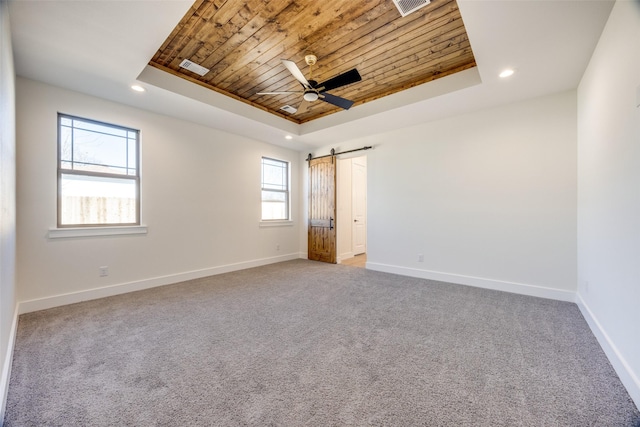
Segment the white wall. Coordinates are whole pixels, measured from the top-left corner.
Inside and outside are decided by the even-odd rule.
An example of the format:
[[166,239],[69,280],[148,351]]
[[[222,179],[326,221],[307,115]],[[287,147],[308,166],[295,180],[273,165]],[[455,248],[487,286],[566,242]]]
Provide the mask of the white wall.
[[579,303],[586,317],[636,404],[640,406],[640,268],[640,106],[640,3],[636,1],[617,1],[578,89],[578,255]]
[[[373,149],[368,151],[368,230],[367,267],[378,270],[573,301],[576,283],[576,92],[563,93],[443,120],[345,143],[335,147],[337,151],[372,145]],[[315,152],[326,155],[331,146]],[[418,262],[418,254],[423,254],[425,262]]]
[[2,400],[0,412],[0,420],[4,419],[4,414],[12,356],[16,320],[15,275],[16,216],[15,161],[15,79],[7,3],[3,1],[0,4],[0,364],[0,391]]
[[[292,258],[299,257],[299,153],[180,120],[155,114],[28,80],[19,77],[17,87],[17,134],[18,204],[17,279],[22,312],[99,296],[122,292]],[[148,235],[48,239],[48,230],[56,225],[57,112],[113,123],[141,130],[141,205],[142,223],[148,226]],[[260,160],[263,155],[292,162],[292,214],[295,225],[280,227],[260,227]],[[109,277],[98,277],[99,266],[109,266]]]

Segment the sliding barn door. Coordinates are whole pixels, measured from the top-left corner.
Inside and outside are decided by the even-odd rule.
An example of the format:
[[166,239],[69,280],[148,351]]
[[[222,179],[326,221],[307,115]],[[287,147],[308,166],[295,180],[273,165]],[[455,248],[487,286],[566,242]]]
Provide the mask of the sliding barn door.
[[322,158],[309,160],[309,213],[308,236],[308,259],[336,264],[336,227],[335,223],[336,213],[336,159],[334,155]]

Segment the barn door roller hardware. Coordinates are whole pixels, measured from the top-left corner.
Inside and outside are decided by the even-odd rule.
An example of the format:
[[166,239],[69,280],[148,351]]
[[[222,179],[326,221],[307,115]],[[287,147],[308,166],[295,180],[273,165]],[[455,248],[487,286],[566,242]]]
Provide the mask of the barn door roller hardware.
[[356,149],[344,151],[335,153],[335,149],[332,148],[330,154],[322,156],[314,157],[313,158],[311,153],[309,153],[307,158],[306,161],[310,161],[316,159],[332,156],[349,153],[354,152],[371,149],[373,147],[371,146],[364,146],[364,147]]

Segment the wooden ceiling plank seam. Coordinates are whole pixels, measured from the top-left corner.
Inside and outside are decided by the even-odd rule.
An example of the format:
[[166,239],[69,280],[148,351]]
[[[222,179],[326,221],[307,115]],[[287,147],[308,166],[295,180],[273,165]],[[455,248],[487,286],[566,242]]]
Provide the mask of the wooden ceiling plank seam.
[[[332,70],[330,72],[326,72],[321,78],[316,77],[321,73],[323,68],[327,68],[324,60],[319,60],[315,70],[316,71],[315,78],[320,81],[323,81],[336,75],[340,74],[348,69],[355,68],[357,64],[352,64],[355,66],[349,67],[344,67],[344,69]],[[270,87],[265,87],[264,85],[259,85],[261,87],[253,92],[266,91],[276,91],[282,89]],[[236,89],[235,93],[241,96],[251,96],[252,93],[245,90],[245,92],[237,90]],[[395,16],[397,16],[398,12],[394,7],[390,12]],[[387,23],[385,22],[380,22],[376,27],[382,27]],[[319,49],[314,49],[310,48],[309,51],[313,51],[314,53]],[[376,5],[377,7],[385,3],[383,2]],[[357,19],[361,18],[364,15],[361,15],[356,18]],[[254,83],[251,87],[257,87]],[[405,22],[410,21],[405,18]],[[361,13],[362,9],[357,12]],[[387,18],[388,21],[388,15]]]
[[183,34],[178,33],[175,37],[166,40],[167,45],[161,52],[160,50],[156,52],[151,61],[162,65],[171,61],[171,59],[178,55],[181,48],[179,48],[182,44],[186,44],[192,41],[188,34],[190,28],[201,22],[199,16],[193,15],[188,21],[184,23],[182,32]]
[[280,110],[280,108],[286,105],[288,105],[292,106],[297,109],[299,105],[302,101],[303,100],[302,96],[300,96],[295,98],[291,98],[275,104],[269,107],[266,108],[268,108],[276,110]]
[[[213,76],[212,84],[219,85],[223,82],[225,76],[233,72],[237,72],[245,65],[255,58],[260,50],[268,43],[277,45],[286,38],[286,33],[280,30],[281,25],[279,20],[294,21],[296,16],[300,16],[303,10],[298,3],[294,2],[282,11],[278,20],[267,22],[267,24],[242,43],[236,50],[232,52],[212,68]],[[278,37],[266,37],[273,33]]]
[[[246,92],[237,95],[244,96],[250,97],[259,92],[265,92],[282,91],[303,89],[300,83],[296,79],[292,80],[289,71],[281,65],[282,69],[271,77],[267,79],[263,77],[261,81],[253,86],[255,89],[250,92]],[[277,68],[273,69],[277,71]]]
[[[273,60],[262,64],[259,68],[255,70],[256,76],[246,75],[243,78],[233,84],[239,87],[234,92],[241,96],[249,96],[255,92],[266,91],[270,86],[258,83],[259,82],[263,83],[271,77],[268,73],[279,66],[280,58],[277,63]],[[293,50],[302,51],[302,43],[311,43],[306,49],[307,52],[315,54],[318,58],[318,64],[315,64],[319,72],[324,57],[322,51],[317,44],[323,40],[323,35],[318,32],[312,36],[320,36],[311,38],[311,42],[308,39],[299,43],[291,48]],[[345,28],[349,25],[342,25],[332,22],[325,30],[331,34],[347,31]],[[366,13],[372,11],[370,9],[364,13],[358,16],[355,20],[348,23],[359,22]],[[296,61],[304,58],[301,53],[301,58],[293,57]],[[387,0],[381,0],[380,4],[384,4]],[[338,28],[333,29],[334,23]]]
[[205,61],[212,56],[218,57],[221,55],[219,52],[220,47],[228,44],[231,39],[245,36],[240,32],[246,25],[248,21],[253,18],[248,16],[244,8],[242,8],[223,26],[207,25],[199,32],[202,33],[198,37],[202,43],[200,47],[191,57],[192,61],[206,68],[210,68],[210,63],[205,65]]
[[208,7],[200,13],[198,21],[194,26],[189,40],[179,48],[175,54],[170,56],[160,64],[179,70],[179,65],[183,59],[193,60],[193,62],[198,63],[196,59],[192,59],[196,53],[205,43],[203,39],[203,34],[206,34],[206,29],[212,26],[215,28],[222,26],[235,16],[235,11],[232,1],[225,0],[217,2],[211,1]]
[[[396,32],[402,30],[409,32],[424,30],[425,26],[439,26],[447,22],[450,18],[451,12],[446,15],[432,14],[432,19],[425,21],[427,14],[413,21],[409,22],[401,27],[395,28],[388,26],[359,38],[355,42],[347,44],[341,49],[335,59],[327,63],[328,67],[335,70],[345,70],[355,68],[362,62],[360,59],[370,51],[376,49],[389,49],[388,43],[398,42],[399,35]],[[350,61],[344,58],[353,58]],[[441,8],[437,10],[443,11]]]
[[168,48],[169,44],[173,42],[183,30],[189,17],[195,14],[199,7],[201,7],[205,0],[197,0],[190,8],[165,40],[158,50],[156,52],[150,61],[158,61],[161,54]]
[[[341,74],[341,70],[329,70],[325,65],[326,58],[323,54],[323,49],[316,46],[318,42],[314,39],[318,39],[321,44],[327,44],[323,42],[324,34],[321,33],[319,37],[314,37],[313,44],[306,49],[307,52],[316,54],[318,57],[318,62],[314,68],[314,79],[318,81],[323,81],[336,75]],[[263,84],[258,88],[254,80],[248,84],[236,93],[242,93],[249,95],[254,92],[264,90]],[[301,61],[303,58],[303,54],[299,54],[289,58],[295,62]],[[339,32],[343,29],[344,25],[340,25],[338,30],[329,29],[331,34]],[[307,67],[302,67],[301,71],[308,73]],[[293,46],[293,50],[300,50],[297,46]],[[361,14],[357,19],[362,18]],[[307,36],[307,41],[310,39]]]
[[172,62],[179,53],[183,51],[185,46],[192,42],[199,28],[206,25],[207,21],[202,16],[207,14],[208,9],[214,9],[215,5],[208,0],[205,0],[197,10],[190,16],[185,16],[180,23],[184,23],[181,31],[183,34],[179,37],[175,37],[167,46],[155,62],[161,65],[166,65]]
[[[251,96],[257,92],[266,91],[272,91],[276,89],[272,85],[281,86],[290,82],[281,82],[279,77],[283,77],[280,73],[276,71],[278,67],[284,70],[281,64],[280,58],[261,65],[261,66],[254,70],[255,77],[248,74],[244,76],[233,85],[237,87],[235,92],[241,96]],[[322,67],[322,59],[320,56],[318,62],[314,68],[314,79],[319,80],[324,80],[318,78],[319,68]],[[308,70],[306,67],[301,70],[308,76]],[[307,52],[316,52],[316,49],[308,49]]]
[[[303,44],[308,53],[313,53],[319,58],[323,58],[327,55],[325,51],[328,45],[332,44],[332,38],[348,34],[353,34],[356,29],[368,21],[362,17],[372,13],[380,9],[385,9],[384,5],[388,3],[388,0],[375,0],[377,1],[357,2],[352,2],[351,8],[337,19],[330,20],[328,24],[322,27],[320,31],[313,32],[304,36],[298,35],[300,40],[299,44]],[[292,46],[292,49],[295,53],[288,59],[297,62],[304,60],[305,52],[296,46]]]
[[[234,31],[229,31],[232,35],[229,37],[220,38],[213,44],[206,42],[196,55],[197,63],[208,69],[214,68],[217,63],[222,60],[231,52],[244,42],[247,38],[247,30],[257,23],[264,22],[260,16],[254,16],[251,20],[240,25],[235,23],[234,26],[238,25],[238,29]],[[253,32],[248,35],[251,36]]]
[[300,102],[303,98],[303,94],[301,92],[300,94],[282,95],[265,95],[260,99],[254,102],[260,103],[262,105],[267,106],[267,108],[279,108],[284,105],[295,105]]
[[420,62],[419,58],[404,58],[400,66],[407,64],[413,65],[412,69],[415,74],[416,78],[411,80],[401,80],[399,81],[393,65],[389,65],[379,70],[376,70],[375,74],[367,81],[368,84],[361,85],[354,90],[364,93],[370,91],[367,86],[382,88],[386,83],[391,82],[395,85],[403,85],[411,81],[419,81],[426,74],[436,71],[441,72],[439,66],[447,61],[452,60],[457,61],[457,65],[461,65],[467,62],[471,62],[469,53],[469,49],[459,49],[452,52],[444,53],[435,57],[428,61]]
[[401,39],[402,43],[392,48],[385,50],[381,48],[373,50],[364,55],[361,67],[360,72],[364,79],[369,74],[369,70],[378,68],[391,61],[395,61],[399,58],[413,55],[415,51],[419,51],[428,54],[428,52],[438,52],[443,48],[442,46],[450,43],[459,36],[467,33],[462,25],[455,25],[455,21],[451,23],[433,30],[421,36],[405,40]]
[[[230,39],[247,38],[251,36],[257,31],[267,22],[274,19],[283,9],[292,3],[292,0],[272,1],[268,3],[261,0],[253,0],[248,2],[244,2],[242,7],[238,11],[238,15],[242,16],[241,20],[236,16],[230,22],[234,22],[234,25],[230,27],[227,25],[209,29],[206,42],[214,47],[206,58],[202,59],[201,65],[207,68],[211,68],[226,55],[218,51],[221,48],[228,49],[227,43]],[[236,43],[235,46],[241,45]]]
[[[265,55],[269,57],[280,55],[293,45],[299,40],[312,33],[324,27],[332,21],[336,19],[336,11],[341,10],[334,7],[337,5],[342,5],[346,3],[340,0],[326,0],[322,6],[324,8],[313,13],[313,18],[310,22],[308,15],[303,11],[291,20],[278,26],[277,28],[278,36],[265,39],[255,49],[244,56],[241,61],[237,61],[234,65],[225,70],[219,74],[219,78],[216,80],[217,84],[229,84],[226,79],[232,79],[243,66],[261,56]],[[302,20],[302,25],[300,30],[296,31],[294,37],[288,37],[290,29],[296,29]]]
[[[178,56],[170,65],[174,69],[179,70],[179,65],[182,59],[187,59],[201,66],[203,52],[214,47],[207,43],[211,34],[211,30],[218,34],[218,40],[221,42],[229,37],[229,34],[233,34],[241,27],[233,24],[234,21],[241,20],[243,15],[238,13],[229,6],[227,8],[219,9],[206,20],[204,25],[200,27],[192,39],[192,43],[188,43],[180,52]],[[226,2],[227,5],[232,5],[232,2]]]
[[[230,31],[226,28],[221,29],[225,32],[231,32],[235,33],[232,37],[228,37],[223,41],[218,39],[213,43],[216,47],[211,51],[207,57],[203,59],[201,65],[207,68],[211,69],[222,59],[232,51],[240,46],[243,41],[251,37],[268,22],[274,20],[277,15],[286,7],[291,4],[291,0],[266,3],[259,0],[257,6],[253,7],[251,18],[247,20],[242,27],[235,31]],[[274,7],[274,3],[282,7]],[[249,3],[245,7],[254,5]]]
[[389,21],[389,14],[394,15],[398,13],[395,9],[389,11],[389,13],[377,18],[383,18],[382,25],[376,25],[371,27],[365,26],[359,29],[364,31],[350,33],[346,35],[350,39],[345,42],[340,42],[340,39],[345,36],[341,34],[339,38],[332,39],[330,44],[340,46],[350,46],[354,40],[359,40],[368,35],[373,33],[377,39],[386,34],[400,31],[405,32],[407,28],[420,28],[424,25],[438,18],[448,15],[458,9],[454,6],[451,6],[451,0],[449,0],[445,3],[438,3],[437,6],[433,3],[419,12],[410,15],[406,17]]
[[[351,69],[354,68],[359,68],[359,62],[361,62],[360,58],[362,55],[362,51],[359,51],[358,55],[359,55],[357,59],[351,62],[344,62],[344,65],[339,66],[335,63],[329,63],[328,69],[329,68],[335,71],[336,75]],[[337,61],[342,62],[342,59],[348,55],[344,55]],[[365,44],[365,50],[367,46],[371,46],[374,48],[372,44]],[[382,50],[389,47],[383,46]],[[421,25],[416,27],[417,28],[421,28]],[[326,79],[321,79],[322,82]],[[326,78],[332,77],[331,75]],[[391,40],[395,40],[392,37]]]
[[408,82],[404,85],[400,87],[394,85],[390,89],[369,94],[355,105],[359,105],[379,99],[398,92],[402,90],[406,90],[432,81],[441,78],[472,68],[476,66],[475,62],[458,65],[457,67],[451,68],[441,73],[437,73],[435,72],[427,76],[426,74],[422,79],[412,82]]
[[[294,35],[297,37],[286,37],[291,29],[297,29],[295,20],[280,28],[284,36],[281,40],[270,49],[268,45],[263,44],[256,49],[256,56],[263,55],[269,57],[276,56],[271,53],[271,49],[276,48],[280,51],[288,51],[297,41],[304,40],[308,35],[319,31],[323,31],[334,22],[338,20],[335,15],[345,3],[338,1],[332,1],[323,3],[323,10],[315,13],[311,22],[305,12],[295,19],[302,19],[306,24],[301,27],[304,31],[299,31]],[[232,86],[234,81],[240,78],[235,69],[225,70],[226,74],[221,77],[229,81],[220,84]],[[338,14],[339,19],[344,19],[345,13],[350,12],[350,8]],[[338,5],[338,9],[334,9],[334,5]],[[287,58],[297,62],[295,58]],[[300,59],[303,60],[303,55],[300,55]]]
[[423,80],[430,81],[430,76],[444,73],[442,66],[463,66],[471,63],[475,64],[469,50],[457,50],[454,52],[445,54],[425,63],[418,63],[414,68],[415,74],[420,77],[410,81],[398,82],[395,73],[389,73],[389,69],[393,71],[392,66],[387,67],[380,71],[363,85],[358,86],[354,90],[365,95],[356,97],[358,101],[366,99],[368,93],[372,91],[386,91],[384,86],[388,85],[391,91],[396,91],[400,88],[408,88],[420,85]]
[[[394,29],[389,24],[389,18],[398,14],[396,9],[388,11],[354,30],[350,32],[333,34],[329,39],[322,40],[318,43],[324,43],[330,46],[338,46],[338,48],[326,53],[323,57],[325,60],[322,66],[329,67],[327,59],[331,58],[334,55],[341,55],[340,50],[370,33],[377,31],[391,31]],[[417,17],[409,15],[411,17],[405,18],[407,23],[417,19]],[[319,46],[313,45],[309,48],[316,51]],[[340,42],[345,38],[349,38],[344,42]]]
[[[447,65],[457,66],[463,63],[475,62],[471,53],[466,34],[460,36],[461,40],[459,44],[455,45],[450,45],[444,44],[441,51],[436,55],[426,55],[421,57],[419,52],[415,52],[413,57],[407,57],[400,66],[405,68],[405,74],[411,73],[416,76],[413,80],[420,81],[424,75],[429,75],[434,71],[438,71],[437,65],[444,61],[452,58],[460,64],[454,64],[453,62]],[[392,64],[388,64],[385,70],[376,75],[356,85],[349,85],[346,89],[340,96],[351,96],[353,100],[357,102],[362,99],[362,93],[370,92],[374,87],[377,90],[385,90],[384,86],[388,83],[393,86],[404,85],[409,79],[399,79],[396,70]]]
[[[437,52],[445,46],[451,44],[451,40],[465,31],[459,27],[455,27],[450,30],[446,27],[441,27],[424,37],[405,40],[400,44],[392,48],[385,46],[370,51],[361,58],[363,62],[357,67],[364,81],[371,79],[370,70],[376,69],[389,63],[397,65],[399,60],[404,57],[411,56],[418,52],[424,54],[433,51]],[[411,70],[404,70],[397,66],[400,79],[410,78],[414,78]],[[433,44],[434,35],[441,32],[444,34],[438,34],[444,40],[439,43]],[[411,73],[406,76],[401,75],[406,72]]]
[[280,106],[301,100],[303,97],[303,92],[295,93],[283,95],[256,95],[252,100],[252,101],[268,107]]

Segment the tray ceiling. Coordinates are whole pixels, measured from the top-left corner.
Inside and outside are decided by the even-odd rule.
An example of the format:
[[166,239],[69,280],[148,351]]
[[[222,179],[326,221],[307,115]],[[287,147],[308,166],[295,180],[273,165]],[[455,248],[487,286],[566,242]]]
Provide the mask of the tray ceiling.
[[[476,66],[475,59],[455,0],[436,0],[403,18],[392,0],[345,1],[341,0],[318,1],[314,0],[197,0],[160,47],[149,63],[152,66],[295,122],[302,123],[344,110],[323,101],[314,101],[305,112],[290,114],[280,109],[287,104],[297,109],[302,100],[302,94],[284,95],[255,95],[259,92],[297,91],[303,88],[280,61],[287,59],[295,62],[306,78],[321,82],[356,68],[362,77],[362,81],[332,90],[331,94],[355,101],[353,107]],[[211,70],[203,76],[179,67],[184,59]],[[310,69],[303,58],[310,54],[317,55],[317,63]]]

